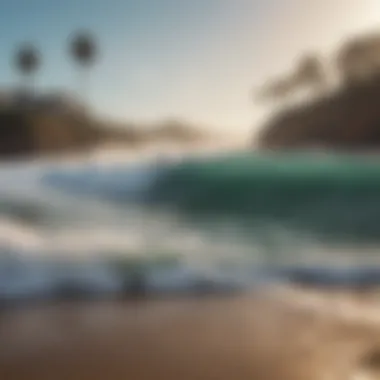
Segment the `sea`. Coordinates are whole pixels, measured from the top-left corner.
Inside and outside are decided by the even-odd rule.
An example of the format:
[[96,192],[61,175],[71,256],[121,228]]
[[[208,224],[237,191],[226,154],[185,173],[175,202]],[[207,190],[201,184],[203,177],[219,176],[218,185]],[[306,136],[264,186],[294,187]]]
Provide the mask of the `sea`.
[[172,151],[165,149],[151,154],[90,154],[62,159],[42,159],[31,161],[3,162],[0,166],[0,301],[50,297],[68,289],[92,296],[119,294],[137,288],[151,294],[229,291],[243,291],[256,286],[293,281],[307,282],[324,286],[369,285],[380,283],[380,158],[375,154],[346,154],[322,151],[270,152],[265,153],[249,149]]

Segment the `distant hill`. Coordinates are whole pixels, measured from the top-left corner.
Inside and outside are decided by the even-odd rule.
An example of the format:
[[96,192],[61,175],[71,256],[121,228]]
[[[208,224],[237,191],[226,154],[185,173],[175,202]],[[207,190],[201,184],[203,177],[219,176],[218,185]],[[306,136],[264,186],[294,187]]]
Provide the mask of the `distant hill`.
[[59,114],[45,111],[31,110],[7,109],[2,109],[0,112],[0,158],[10,158],[22,156],[31,156],[43,154],[50,154],[81,150],[97,144],[101,136],[93,124],[87,117],[70,114]]
[[109,121],[97,119],[89,114],[87,109],[74,99],[67,96],[62,96],[58,94],[31,98],[26,96],[12,96],[0,94],[0,159],[6,159],[18,157],[28,157],[49,154],[56,154],[72,152],[78,152],[93,148],[103,144],[121,145],[126,148],[157,141],[168,140],[180,143],[197,141],[206,138],[205,134],[190,124],[174,120],[167,120],[148,127],[132,123],[113,123]]
[[380,78],[376,77],[371,81],[342,88],[336,92],[322,99],[306,105],[280,112],[267,122],[259,136],[259,147],[273,149],[286,149],[316,147],[353,150],[357,149],[380,148]]
[[190,143],[202,140],[208,138],[206,132],[189,123],[173,119],[170,119],[148,125],[141,125],[138,123],[130,123],[126,122],[122,123],[114,123],[106,121],[100,122],[102,139],[110,143],[121,144],[125,143],[133,145],[138,145],[155,142],[166,141],[170,141],[180,143]]
[[[323,98],[316,96],[306,104],[276,112],[263,127],[258,139],[258,144],[261,148],[278,149],[310,148],[357,149],[380,148],[380,29],[374,31],[349,37],[340,44],[330,58],[330,68],[337,78],[339,88],[334,90],[335,86],[328,85],[319,95],[325,94]],[[282,101],[286,101],[292,98],[292,92],[283,93]],[[321,76],[328,74],[321,70]],[[272,89],[278,88],[272,84]],[[327,77],[324,83],[328,84]],[[315,95],[319,94],[314,90]],[[308,65],[313,69],[313,65]]]

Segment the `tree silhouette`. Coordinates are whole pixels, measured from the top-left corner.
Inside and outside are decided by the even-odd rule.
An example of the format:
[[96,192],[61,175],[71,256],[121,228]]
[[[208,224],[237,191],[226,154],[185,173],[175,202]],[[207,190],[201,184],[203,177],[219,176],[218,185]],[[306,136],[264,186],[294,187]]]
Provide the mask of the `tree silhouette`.
[[277,78],[273,78],[265,83],[259,90],[255,92],[254,97],[255,101],[259,103],[264,103],[273,102],[282,103],[293,98],[302,89],[311,89],[311,95],[315,96],[317,93],[321,93],[325,90],[327,83],[326,75],[323,63],[317,54],[309,53],[302,56],[295,67],[288,73]]
[[317,54],[309,53],[302,56],[299,60],[298,65],[294,74],[294,80],[295,86],[301,88],[303,87],[310,88],[314,94],[322,92],[325,88],[327,84],[327,80],[323,62]]
[[371,80],[380,75],[380,33],[363,35],[349,39],[339,48],[336,56],[335,63],[338,74],[341,80],[341,85],[348,86],[363,83],[368,80]]
[[21,46],[17,49],[13,63],[15,67],[23,77],[25,82],[23,86],[30,91],[33,90],[33,86],[32,81],[34,75],[40,67],[41,63],[41,55],[37,48],[33,44],[28,43]]
[[81,87],[80,91],[82,96],[82,101],[86,101],[87,89],[87,74],[88,70],[92,67],[96,60],[97,56],[97,45],[95,39],[90,32],[82,31],[77,33],[76,33],[71,37],[70,46],[70,53],[75,63],[77,63],[79,75],[79,86]]

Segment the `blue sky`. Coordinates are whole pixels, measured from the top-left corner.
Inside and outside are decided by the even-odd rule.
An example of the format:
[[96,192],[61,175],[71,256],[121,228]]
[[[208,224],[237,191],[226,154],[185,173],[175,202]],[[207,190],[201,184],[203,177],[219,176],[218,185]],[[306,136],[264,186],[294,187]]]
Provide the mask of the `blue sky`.
[[178,117],[220,128],[241,130],[250,128],[260,110],[254,107],[250,98],[250,91],[253,85],[261,83],[264,78],[277,72],[290,63],[300,49],[308,47],[324,48],[352,29],[363,28],[380,20],[373,10],[380,12],[378,0],[9,0],[2,0],[0,10],[0,84],[8,85],[18,80],[10,65],[11,57],[15,44],[26,41],[35,42],[44,54],[43,68],[37,78],[38,86],[45,89],[54,88],[76,89],[76,76],[71,63],[67,58],[67,37],[73,31],[83,28],[92,30],[99,39],[101,53],[100,60],[91,74],[90,89],[90,100],[99,113],[118,119],[149,121],[166,117]]

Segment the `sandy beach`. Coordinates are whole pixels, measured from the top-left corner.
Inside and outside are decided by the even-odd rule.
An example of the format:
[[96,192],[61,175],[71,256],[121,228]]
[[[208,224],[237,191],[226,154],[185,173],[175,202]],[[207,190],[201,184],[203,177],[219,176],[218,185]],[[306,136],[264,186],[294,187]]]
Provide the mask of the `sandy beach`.
[[375,319],[357,318],[345,318],[344,305],[372,304],[379,301],[355,299],[349,295],[338,296],[341,301],[339,305],[329,296],[323,296],[324,306],[318,304],[314,295],[313,308],[306,292],[298,290],[286,293],[276,292],[224,297],[127,301],[110,301],[98,303],[66,303],[29,306],[2,310],[0,316],[0,378],[8,380],[106,380],[137,379],[141,380],[166,379],[228,380],[277,379],[359,379],[358,368],[364,356],[380,347],[380,312],[378,311],[379,323]]

